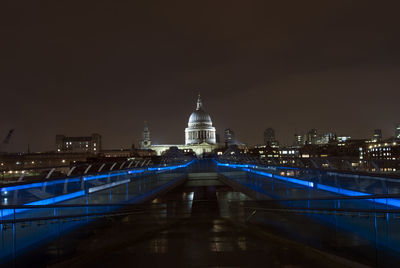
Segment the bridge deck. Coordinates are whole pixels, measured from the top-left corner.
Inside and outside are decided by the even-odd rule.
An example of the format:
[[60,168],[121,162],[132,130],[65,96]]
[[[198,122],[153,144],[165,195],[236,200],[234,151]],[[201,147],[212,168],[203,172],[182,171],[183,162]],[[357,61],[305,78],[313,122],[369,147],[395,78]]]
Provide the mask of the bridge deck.
[[[1,224],[2,248],[14,253],[10,267],[53,264],[57,266],[120,265],[153,266],[157,265],[192,266],[355,266],[363,264],[385,267],[397,263],[400,246],[400,195],[395,193],[400,187],[398,182],[388,178],[363,177],[357,175],[322,173],[311,170],[297,170],[273,167],[251,167],[247,165],[216,165],[215,161],[203,160],[189,166],[170,168],[169,172],[131,178],[128,182],[125,175],[114,176],[114,180],[101,175],[100,179],[71,180],[84,194],[50,206],[22,207],[20,213],[4,215],[10,208],[3,209],[3,216]],[[76,189],[66,184],[54,183],[52,187],[42,187],[28,198],[37,198],[45,191],[54,194]],[[56,234],[48,244],[36,243],[46,234]],[[15,200],[26,197],[24,189],[17,194],[7,194]],[[33,244],[28,253],[23,254],[22,247],[26,241]],[[137,204],[139,199],[149,201],[141,206]],[[39,214],[46,217],[42,219],[34,218]],[[156,172],[164,170],[155,167]],[[2,254],[8,253],[1,249]]]
[[[132,215],[112,218],[83,228],[71,235],[66,236],[19,259],[19,265],[23,266],[27,260],[31,265],[35,260],[38,264],[51,263],[58,267],[109,266],[133,265],[139,267],[158,267],[172,265],[176,267],[205,266],[304,266],[334,267],[349,263],[342,259],[334,259],[308,247],[284,238],[275,233],[260,229],[246,224],[250,214],[243,208],[247,201],[251,203],[252,199],[217,180],[215,174],[192,174],[185,184],[152,201],[153,205],[165,205],[165,210],[157,210],[151,209],[144,215]],[[235,202],[236,206],[230,206],[228,202]]]

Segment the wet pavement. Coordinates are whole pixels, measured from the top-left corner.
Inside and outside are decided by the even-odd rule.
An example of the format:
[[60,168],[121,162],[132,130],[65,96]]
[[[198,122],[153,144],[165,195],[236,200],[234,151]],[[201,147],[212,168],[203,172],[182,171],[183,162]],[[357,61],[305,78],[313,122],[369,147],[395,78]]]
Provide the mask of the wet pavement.
[[[183,185],[156,199],[141,213],[110,218],[88,225],[70,233],[20,259],[16,266],[25,266],[29,263],[36,266],[75,267],[93,266],[104,267],[108,266],[115,267],[127,266],[144,267],[217,267],[223,266],[250,267],[331,267],[346,266],[346,261],[334,259],[311,248],[246,224],[251,215],[242,205],[252,200],[249,197],[218,181],[214,175],[197,177],[193,176]],[[236,206],[231,206],[228,202],[234,202]]]

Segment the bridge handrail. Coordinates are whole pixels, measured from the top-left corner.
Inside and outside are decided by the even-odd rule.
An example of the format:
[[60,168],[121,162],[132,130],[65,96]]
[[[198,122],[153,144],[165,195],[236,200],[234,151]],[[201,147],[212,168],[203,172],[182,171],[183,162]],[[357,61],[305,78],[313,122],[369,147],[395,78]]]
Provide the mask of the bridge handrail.
[[331,169],[313,168],[307,167],[296,167],[281,165],[275,165],[260,163],[252,163],[236,161],[229,161],[221,159],[217,159],[217,161],[222,163],[250,165],[256,165],[260,167],[268,168],[269,167],[274,167],[280,169],[290,169],[297,170],[314,171],[325,172],[325,173],[329,172],[341,174],[353,175],[361,177],[367,177],[373,179],[392,179],[392,180],[400,182],[400,174],[397,178],[397,176],[393,176],[393,174],[388,175],[379,173],[364,172],[356,171],[343,170]]

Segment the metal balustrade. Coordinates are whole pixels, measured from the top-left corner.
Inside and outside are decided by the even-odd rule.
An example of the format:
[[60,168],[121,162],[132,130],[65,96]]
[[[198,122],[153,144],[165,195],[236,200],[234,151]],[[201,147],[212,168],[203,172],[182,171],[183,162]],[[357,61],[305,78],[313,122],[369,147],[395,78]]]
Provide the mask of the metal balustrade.
[[295,157],[286,157],[282,155],[278,158],[269,157],[261,158],[258,156],[254,156],[243,154],[234,153],[233,155],[228,154],[220,156],[218,158],[220,162],[238,163],[258,165],[283,166],[296,168],[311,169],[327,170],[360,174],[361,173],[368,174],[389,174],[398,178],[400,177],[400,160],[378,159],[361,159],[358,157],[316,157],[302,158],[297,156]]
[[[43,167],[34,167],[10,170],[4,169],[0,171],[2,175],[2,179],[0,179],[0,185],[21,182],[27,182],[48,179],[54,179],[74,176],[91,175],[103,172],[107,172],[115,170],[119,170],[132,168],[153,166],[154,165],[150,159],[146,159],[144,160],[133,160],[111,161],[104,162],[82,163],[73,163],[70,165],[66,165]],[[178,160],[176,164],[180,164]]]
[[[143,201],[150,200],[167,189],[175,187],[186,179],[188,172],[218,172],[220,180],[254,198],[255,200],[230,201],[220,206],[221,215],[240,225],[243,218],[235,218],[236,213],[245,213],[245,223],[252,227],[269,226],[303,243],[325,250],[327,241],[330,247],[345,252],[350,249],[342,246],[343,236],[357,236],[365,247],[359,251],[367,256],[370,264],[374,262],[383,266],[398,261],[397,256],[400,250],[400,180],[389,177],[288,167],[212,161],[201,161],[193,165],[198,160],[177,165],[140,167],[132,168],[128,163],[115,165],[125,169],[25,184],[12,185],[2,188],[0,192],[10,198],[8,204],[0,206],[1,245],[0,252],[1,261],[11,260],[20,254],[56,237],[101,218],[112,218],[121,216],[146,217],[150,213],[158,212],[161,216],[168,208],[163,204],[138,205]],[[191,211],[187,211],[175,217],[187,217]],[[357,251],[359,247],[353,247],[350,251]]]
[[[0,206],[0,231],[1,235],[0,258],[0,264],[10,260],[20,254],[60,234],[59,224],[63,223],[62,232],[71,230],[103,215],[117,215],[122,212],[124,206],[140,203],[152,199],[158,194],[183,182],[187,176],[187,167],[195,161],[182,162],[178,165],[149,166],[123,169],[60,179],[47,180],[11,185],[0,188],[1,197],[3,202]],[[33,227],[27,229],[27,222],[37,222]],[[55,223],[55,219],[58,224],[41,224],[45,223]]]
[[[240,163],[216,162],[219,172],[222,176],[222,181],[252,196],[258,200],[256,205],[246,206],[246,209],[259,216],[258,220],[266,223],[273,220],[269,216],[284,213],[303,215],[320,223],[314,227],[323,226],[331,226],[332,230],[338,230],[355,234],[368,241],[369,245],[379,251],[380,260],[394,260],[400,251],[400,179],[381,176],[358,174],[354,174],[308,169]],[[300,226],[304,224],[291,221],[287,224],[295,229],[286,228],[284,232],[299,232],[302,227],[294,228],[296,225]],[[311,239],[312,233],[310,230],[301,242],[307,243],[307,239]],[[280,228],[277,224],[276,228]]]

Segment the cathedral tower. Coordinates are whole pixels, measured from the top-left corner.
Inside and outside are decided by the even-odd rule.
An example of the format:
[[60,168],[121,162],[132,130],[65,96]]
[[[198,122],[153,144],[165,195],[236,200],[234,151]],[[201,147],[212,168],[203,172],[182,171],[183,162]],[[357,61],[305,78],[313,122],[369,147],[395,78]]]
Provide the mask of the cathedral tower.
[[142,133],[142,139],[140,145],[141,149],[150,149],[151,144],[150,133],[149,129],[148,128],[146,120],[144,123],[144,129]]

